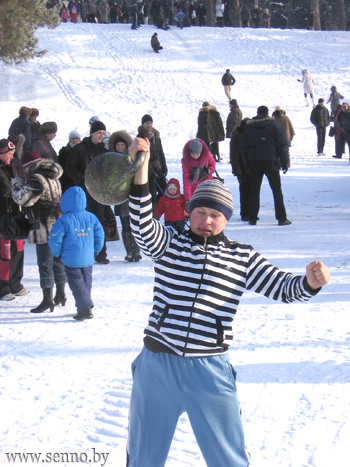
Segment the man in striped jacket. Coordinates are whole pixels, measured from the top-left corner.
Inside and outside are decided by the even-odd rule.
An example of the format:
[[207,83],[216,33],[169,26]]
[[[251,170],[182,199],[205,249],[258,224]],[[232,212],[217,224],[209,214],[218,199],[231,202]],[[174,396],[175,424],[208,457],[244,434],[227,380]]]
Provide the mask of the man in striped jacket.
[[155,271],[154,302],[148,325],[145,330],[144,349],[132,364],[133,386],[130,405],[130,419],[127,467],[161,467],[165,464],[178,419],[183,412],[187,412],[193,430],[208,467],[249,467],[236,391],[235,371],[230,364],[227,350],[232,340],[232,323],[241,296],[246,288],[283,302],[308,301],[331,279],[327,267],[321,262],[315,261],[307,266],[305,276],[296,276],[279,270],[250,247],[225,238],[223,231],[233,212],[232,196],[229,189],[218,180],[206,181],[199,185],[190,201],[190,229],[180,232],[172,227],[164,227],[152,217],[152,204],[148,186],[148,141],[137,138],[129,148],[129,155],[133,158],[139,149],[147,152],[145,163],[135,176],[129,200],[131,225],[136,240],[145,254],[153,258]]

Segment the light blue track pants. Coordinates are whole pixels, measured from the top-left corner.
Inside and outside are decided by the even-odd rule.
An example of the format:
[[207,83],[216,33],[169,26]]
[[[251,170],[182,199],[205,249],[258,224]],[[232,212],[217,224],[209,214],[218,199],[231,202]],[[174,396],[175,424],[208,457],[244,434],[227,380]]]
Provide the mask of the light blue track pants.
[[187,412],[196,439],[208,467],[247,467],[249,463],[245,443],[236,391],[235,373],[227,354],[207,357],[182,357],[165,353],[155,353],[144,348],[132,364],[133,382],[130,406],[129,435],[127,451],[128,455],[128,467],[164,467],[179,417],[183,412]]

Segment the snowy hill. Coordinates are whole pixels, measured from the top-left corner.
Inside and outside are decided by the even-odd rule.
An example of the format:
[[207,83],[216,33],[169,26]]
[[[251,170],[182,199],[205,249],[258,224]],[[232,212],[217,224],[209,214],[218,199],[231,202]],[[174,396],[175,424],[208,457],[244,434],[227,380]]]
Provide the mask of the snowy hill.
[[[279,227],[274,217],[272,193],[266,181],[262,186],[260,220],[256,228],[240,221],[238,185],[229,165],[228,140],[219,144],[224,161],[216,167],[233,193],[235,213],[224,231],[228,237],[252,245],[278,267],[301,275],[310,261],[320,259],[330,267],[332,282],[309,304],[283,305],[248,292],[241,301],[234,328],[235,338],[229,352],[231,361],[238,373],[238,388],[248,449],[252,455],[252,467],[326,467],[347,464],[350,433],[350,316],[350,205],[350,169],[348,154],[341,160],[334,159],[334,138],[327,137],[324,158],[316,157],[316,132],[310,121],[311,108],[306,107],[301,85],[297,81],[303,68],[308,68],[315,79],[315,98],[327,99],[334,84],[350,104],[349,54],[350,36],[345,32],[325,32],[222,28],[192,28],[157,31],[164,50],[155,55],[149,41],[156,28],[147,25],[133,32],[129,25],[67,24],[52,31],[39,30],[40,46],[49,50],[43,58],[12,67],[1,65],[0,112],[1,138],[6,137],[10,125],[22,105],[39,108],[39,122],[55,120],[59,130],[53,144],[57,151],[68,142],[68,133],[76,128],[83,136],[88,132],[88,119],[97,114],[111,132],[124,128],[134,136],[145,112],[153,115],[154,127],[160,131],[170,175],[182,181],[181,162],[183,144],[196,135],[198,111],[204,99],[217,106],[225,123],[229,108],[220,79],[227,67],[237,79],[232,91],[245,117],[254,117],[258,105],[268,105],[271,114],[278,103],[286,110],[296,131],[291,150],[291,168],[281,180],[290,227]],[[151,261],[145,258],[139,263],[125,263],[123,245],[121,241],[107,244],[109,265],[95,265],[93,291],[95,319],[87,322],[76,322],[71,318],[75,311],[73,298],[69,290],[67,305],[38,316],[30,314],[30,309],[39,304],[41,298],[34,246],[26,243],[24,285],[31,293],[6,303],[0,302],[1,369],[0,466],[20,465],[19,459],[10,463],[6,453],[41,453],[40,461],[53,459],[54,453],[78,453],[85,465],[125,466],[129,398],[132,384],[130,366],[142,347],[143,332],[152,304],[153,270]],[[185,414],[179,422],[166,466],[201,467],[205,465]],[[63,466],[75,465],[67,458],[55,456]],[[98,460],[97,453],[109,455]],[[286,314],[294,315],[295,319],[286,319]]]

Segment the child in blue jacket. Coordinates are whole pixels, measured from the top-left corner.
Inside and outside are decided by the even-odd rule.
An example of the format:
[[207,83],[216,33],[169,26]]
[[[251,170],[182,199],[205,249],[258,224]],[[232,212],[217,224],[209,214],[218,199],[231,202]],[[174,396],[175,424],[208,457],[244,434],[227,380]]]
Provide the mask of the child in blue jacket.
[[74,296],[78,312],[73,318],[77,320],[83,320],[93,318],[91,311],[94,305],[91,298],[92,280],[92,266],[94,262],[95,254],[101,251],[104,244],[104,230],[98,218],[93,214],[85,210],[86,206],[86,196],[84,191],[81,187],[72,186],[63,194],[60,205],[64,216],[59,217],[50,232],[49,239],[49,245],[52,252],[55,257],[60,257],[64,265],[69,286]]

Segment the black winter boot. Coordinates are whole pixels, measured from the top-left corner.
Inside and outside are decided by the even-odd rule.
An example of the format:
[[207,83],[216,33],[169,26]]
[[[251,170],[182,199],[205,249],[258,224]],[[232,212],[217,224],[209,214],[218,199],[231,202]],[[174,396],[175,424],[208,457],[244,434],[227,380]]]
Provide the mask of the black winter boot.
[[87,307],[87,308],[79,312],[75,315],[74,314],[73,319],[77,320],[82,321],[86,319],[91,319],[93,318],[93,314],[91,312],[91,307]]
[[50,312],[53,312],[55,304],[53,298],[53,289],[51,288],[46,288],[44,289],[43,290],[43,299],[41,303],[35,308],[31,310],[31,313],[41,313],[47,310],[48,309],[50,309]]
[[132,236],[132,240],[133,256],[133,260],[135,261],[139,261],[143,258],[142,257],[140,253],[140,249],[134,238],[133,234]]
[[65,283],[59,283],[61,284],[56,284],[56,293],[54,298],[54,302],[56,306],[62,305],[64,307],[67,300],[67,298],[65,294]]
[[131,232],[124,232],[126,233],[122,233],[122,237],[125,249],[127,253],[124,259],[129,262],[132,262],[133,260],[133,248],[132,240],[133,238]]

